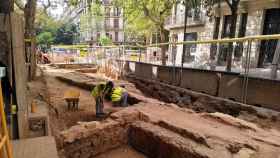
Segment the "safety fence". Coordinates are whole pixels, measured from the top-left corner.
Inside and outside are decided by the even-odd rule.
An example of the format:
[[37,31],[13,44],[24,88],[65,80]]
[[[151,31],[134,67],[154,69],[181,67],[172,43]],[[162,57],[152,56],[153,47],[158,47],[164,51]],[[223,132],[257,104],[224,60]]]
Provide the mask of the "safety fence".
[[[260,106],[266,106],[270,108],[280,110],[279,104],[280,100],[278,95],[280,91],[279,72],[279,65],[280,43],[278,42],[280,35],[264,35],[260,36],[254,36],[239,38],[212,40],[190,41],[153,44],[145,46],[140,45],[134,46],[125,45],[117,46],[98,47],[80,46],[70,46],[80,55],[83,50],[87,50],[83,57],[86,63],[92,62],[104,66],[110,66],[121,74],[128,72],[136,74],[138,76],[148,79],[155,79],[189,89],[246,103],[253,104]],[[166,64],[162,65],[162,59],[166,59]],[[162,50],[167,50],[163,56]]]

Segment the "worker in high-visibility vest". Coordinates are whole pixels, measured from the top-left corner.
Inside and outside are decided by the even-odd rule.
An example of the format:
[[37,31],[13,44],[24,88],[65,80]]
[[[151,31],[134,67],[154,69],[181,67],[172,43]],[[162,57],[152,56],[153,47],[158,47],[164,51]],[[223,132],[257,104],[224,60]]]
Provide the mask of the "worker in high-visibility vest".
[[115,87],[117,88],[113,88],[111,96],[111,100],[112,100],[114,106],[119,106],[126,107],[127,105],[128,94],[125,88],[123,87]]
[[91,95],[95,98],[96,104],[96,117],[102,117],[104,115],[103,108],[104,110],[104,106],[103,101],[106,95],[111,91],[113,87],[113,83],[110,81],[105,84],[106,83],[101,83],[95,86],[91,93]]

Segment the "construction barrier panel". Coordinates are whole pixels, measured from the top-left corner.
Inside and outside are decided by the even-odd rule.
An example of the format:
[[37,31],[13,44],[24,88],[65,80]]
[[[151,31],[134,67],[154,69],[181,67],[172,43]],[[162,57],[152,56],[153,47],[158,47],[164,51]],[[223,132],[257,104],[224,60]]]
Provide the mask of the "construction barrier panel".
[[[258,106],[261,106],[280,111],[279,89],[280,85],[279,68],[280,41],[271,56],[267,56],[263,59],[258,57],[260,52],[260,45],[265,41],[276,41],[280,39],[280,34],[275,35],[269,35],[253,36],[229,39],[205,40],[176,42],[160,43],[145,45],[130,46],[128,45],[100,47],[93,47],[83,46],[93,52],[98,52],[94,59],[97,64],[105,62],[110,63],[108,65],[113,67],[123,74],[127,74],[132,73],[139,77],[150,79],[155,79],[170,84],[195,91],[204,93]],[[162,46],[169,47],[166,57],[161,56]],[[163,65],[161,59],[166,58],[166,65]],[[111,61],[127,61],[125,62],[116,62],[119,64],[115,64]],[[263,65],[259,67],[260,59],[262,59]],[[76,49],[82,49],[78,45]],[[71,49],[75,48],[74,45]]]

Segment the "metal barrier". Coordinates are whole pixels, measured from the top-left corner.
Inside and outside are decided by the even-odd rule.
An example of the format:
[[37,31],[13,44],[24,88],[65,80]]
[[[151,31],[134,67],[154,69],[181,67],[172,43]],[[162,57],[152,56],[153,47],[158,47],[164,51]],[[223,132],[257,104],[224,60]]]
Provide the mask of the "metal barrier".
[[[135,69],[137,69],[137,63],[147,63],[152,65],[141,65],[149,69],[147,74],[142,74],[142,76],[151,76],[154,72],[156,66],[157,71],[163,71],[163,68],[159,68],[162,64],[161,47],[165,46],[169,47],[167,55],[168,54],[167,66],[173,69],[168,70],[170,77],[169,81],[176,81],[176,85],[183,85],[184,79],[189,76],[183,75],[187,72],[186,67],[190,70],[212,71],[220,74],[229,73],[238,73],[242,80],[241,102],[247,103],[248,91],[249,77],[263,78],[271,80],[277,80],[277,74],[279,62],[280,46],[280,42],[278,42],[275,53],[273,52],[274,56],[269,59],[273,58],[273,61],[269,67],[265,69],[256,69],[257,61],[256,59],[260,50],[261,41],[280,40],[280,34],[275,35],[270,35],[252,36],[240,38],[227,39],[191,41],[162,43],[147,45],[138,45],[136,46],[126,45],[99,47],[92,47],[84,45],[75,46],[71,46],[71,49],[86,49],[94,54],[92,58],[95,63],[99,65],[108,65],[112,67],[121,74],[124,74],[125,62],[126,61],[136,62]],[[137,73],[143,73],[143,69]],[[184,46],[186,51],[182,52]],[[210,93],[214,95],[214,91]],[[217,91],[215,95],[219,95]]]

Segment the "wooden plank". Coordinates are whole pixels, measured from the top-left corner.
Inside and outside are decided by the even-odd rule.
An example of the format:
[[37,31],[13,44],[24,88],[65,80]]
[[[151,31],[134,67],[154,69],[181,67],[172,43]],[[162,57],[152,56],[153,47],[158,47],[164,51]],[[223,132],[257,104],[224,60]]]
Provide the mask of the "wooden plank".
[[24,33],[23,18],[19,15],[15,13],[11,13],[11,18],[12,46],[13,49],[12,54],[14,62],[14,71],[16,92],[16,96],[18,107],[18,116],[19,134],[20,138],[24,138],[27,137],[27,126],[28,128],[27,121],[27,98],[26,94],[27,90],[27,81],[25,61],[24,39]]
[[14,158],[58,158],[58,154],[57,152],[56,145],[55,141],[53,137],[48,136],[46,137],[40,137],[36,138],[28,139],[17,140],[13,141],[14,151],[13,149],[14,154]]

